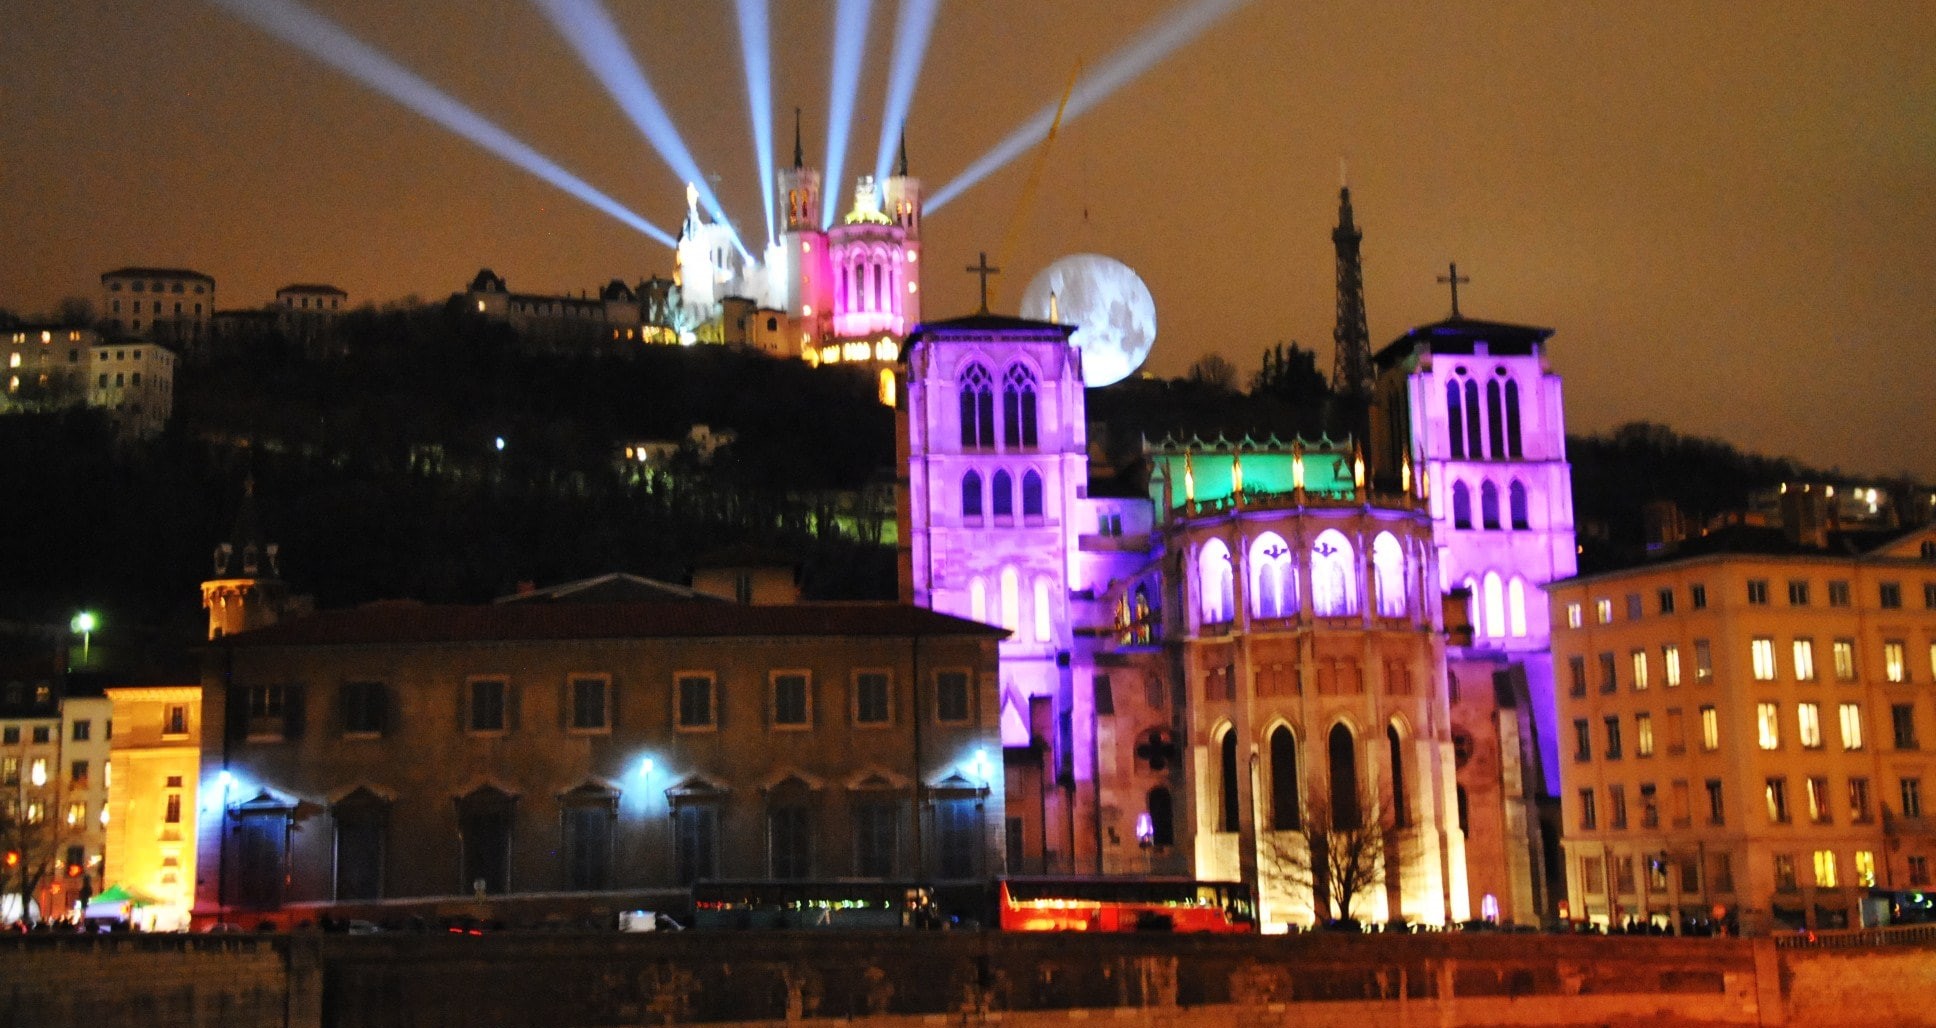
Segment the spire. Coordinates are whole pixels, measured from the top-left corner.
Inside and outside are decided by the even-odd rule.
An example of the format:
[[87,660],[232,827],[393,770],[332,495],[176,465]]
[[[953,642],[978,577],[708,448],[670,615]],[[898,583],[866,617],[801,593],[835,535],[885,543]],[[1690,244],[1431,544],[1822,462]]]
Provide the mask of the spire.
[[904,128],[899,137],[897,177],[907,178],[909,174],[905,134]]
[[1337,261],[1337,318],[1334,330],[1334,366],[1332,389],[1339,396],[1367,400],[1371,394],[1373,374],[1363,288],[1363,278],[1360,248],[1362,233],[1355,225],[1348,186],[1341,186],[1338,224],[1332,233]]
[[804,167],[804,160],[801,130],[801,108],[796,106],[794,159],[793,165],[796,170]]

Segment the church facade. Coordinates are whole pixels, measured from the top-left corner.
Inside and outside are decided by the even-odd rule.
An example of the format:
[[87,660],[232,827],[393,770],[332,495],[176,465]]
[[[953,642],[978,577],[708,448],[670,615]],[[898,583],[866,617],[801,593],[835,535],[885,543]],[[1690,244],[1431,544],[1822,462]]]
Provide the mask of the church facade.
[[1147,444],[1148,493],[1106,497],[1090,488],[1081,357],[1065,326],[983,314],[919,326],[908,340],[900,401],[902,600],[1003,628],[998,695],[1007,774],[1006,861],[1011,873],[1178,874],[1243,882],[1255,890],[1266,931],[1336,918],[1443,923],[1477,917],[1537,923],[1555,900],[1545,877],[1553,704],[1544,583],[1573,574],[1574,542],[1559,381],[1544,360],[1548,330],[1455,318],[1408,333],[1375,355],[1368,442],[1196,439]]

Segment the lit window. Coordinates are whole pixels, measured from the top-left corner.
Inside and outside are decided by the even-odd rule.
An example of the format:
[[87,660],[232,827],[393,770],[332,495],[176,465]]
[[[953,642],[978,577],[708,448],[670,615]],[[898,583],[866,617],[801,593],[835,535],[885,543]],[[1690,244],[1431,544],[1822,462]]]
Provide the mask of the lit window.
[[1885,679],[1892,683],[1901,683],[1907,681],[1907,670],[1905,644],[1897,639],[1883,643]]
[[1854,642],[1850,639],[1836,639],[1832,645],[1832,655],[1837,681],[1848,682],[1856,680],[1856,671],[1854,659]]
[[[1376,604],[1379,616],[1389,618],[1405,617],[1407,602],[1406,577],[1402,549],[1395,536],[1388,532],[1381,532],[1375,539],[1372,547],[1374,574],[1377,590]],[[1523,586],[1516,577],[1513,581],[1514,635],[1522,637],[1525,633],[1525,618]]]
[[1640,757],[1651,757],[1654,752],[1654,732],[1650,713],[1640,713],[1635,715],[1635,741],[1636,755]]
[[1876,864],[1874,851],[1858,850],[1853,855],[1853,863],[1856,885],[1863,888],[1873,888],[1876,883]]
[[1664,684],[1669,688],[1681,686],[1682,679],[1679,647],[1673,644],[1669,644],[1662,647],[1662,657]]
[[999,576],[999,600],[1001,608],[998,613],[1000,626],[1013,633],[1019,631],[1020,595],[1020,583],[1018,570],[1011,566],[1002,569]]
[[1816,887],[1821,888],[1835,888],[1838,884],[1835,852],[1831,850],[1817,850],[1813,855]]
[[1812,639],[1799,638],[1794,640],[1792,648],[1794,664],[1795,680],[1803,682],[1814,681],[1816,677]]
[[1852,823],[1869,823],[1872,815],[1869,780],[1865,777],[1851,777],[1848,782],[1848,790],[1850,817]]
[[1707,639],[1697,639],[1694,644],[1695,654],[1695,677],[1697,682],[1710,682],[1713,677],[1713,670],[1711,648]]
[[[1328,529],[1319,534],[1311,549],[1311,580],[1314,608],[1318,616],[1348,616],[1358,613],[1358,603],[1353,547],[1346,537],[1335,529]],[[1493,591],[1497,589],[1497,577],[1488,575]],[[1489,605],[1487,612],[1489,619],[1492,613]]]
[[1776,750],[1779,746],[1779,723],[1778,704],[1771,702],[1761,702],[1757,706],[1758,742],[1760,750]]
[[1842,703],[1839,707],[1839,716],[1841,739],[1844,750],[1857,751],[1864,748],[1863,728],[1859,703]]
[[1566,615],[1568,627],[1575,629],[1581,628],[1583,623],[1582,608],[1580,602],[1566,604]]
[[1773,681],[1776,673],[1773,638],[1757,637],[1751,641],[1752,669],[1754,679],[1758,681]]
[[1649,667],[1646,650],[1636,649],[1630,652],[1630,660],[1633,679],[1633,690],[1638,691],[1646,691],[1649,687]]
[[1766,808],[1769,820],[1774,823],[1784,823],[1790,820],[1786,798],[1785,778],[1777,776],[1766,778],[1764,790]]
[[1822,737],[1820,721],[1819,705],[1812,702],[1799,703],[1797,708],[1798,720],[1798,739],[1801,746],[1810,749],[1816,749],[1822,747]]
[[1806,779],[1808,812],[1810,821],[1816,823],[1829,823],[1832,819],[1832,802],[1830,795],[1828,778],[1821,776],[1812,776]]
[[1611,599],[1598,599],[1596,603],[1596,619],[1599,624],[1610,624],[1613,616],[1613,608]]
[[1501,581],[1497,572],[1487,572],[1483,579],[1484,634],[1493,637],[1501,637],[1505,635],[1507,627],[1505,605]]

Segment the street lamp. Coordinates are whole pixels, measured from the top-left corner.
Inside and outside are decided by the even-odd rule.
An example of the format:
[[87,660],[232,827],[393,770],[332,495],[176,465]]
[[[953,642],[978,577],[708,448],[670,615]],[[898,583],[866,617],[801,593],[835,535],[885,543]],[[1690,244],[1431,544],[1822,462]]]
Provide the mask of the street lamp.
[[71,630],[82,635],[83,643],[82,665],[88,664],[91,648],[91,634],[98,626],[99,622],[97,616],[92,611],[81,611],[74,615],[70,624]]

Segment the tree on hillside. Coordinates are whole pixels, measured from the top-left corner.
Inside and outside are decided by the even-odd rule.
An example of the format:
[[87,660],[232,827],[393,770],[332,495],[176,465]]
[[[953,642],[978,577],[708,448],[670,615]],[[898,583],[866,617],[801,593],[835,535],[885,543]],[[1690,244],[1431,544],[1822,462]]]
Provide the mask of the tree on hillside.
[[1254,395],[1268,396],[1295,405],[1322,405],[1330,396],[1329,384],[1322,372],[1318,370],[1315,351],[1302,349],[1295,340],[1287,348],[1283,342],[1264,350],[1260,368],[1250,379],[1250,392]]
[[1223,392],[1235,392],[1237,388],[1237,370],[1228,360],[1215,353],[1204,356],[1191,365],[1187,375],[1190,381]]

